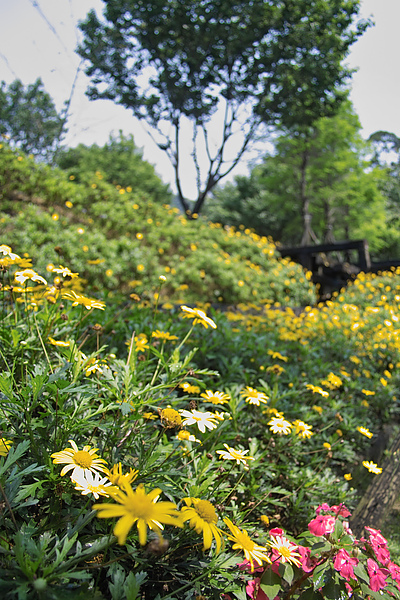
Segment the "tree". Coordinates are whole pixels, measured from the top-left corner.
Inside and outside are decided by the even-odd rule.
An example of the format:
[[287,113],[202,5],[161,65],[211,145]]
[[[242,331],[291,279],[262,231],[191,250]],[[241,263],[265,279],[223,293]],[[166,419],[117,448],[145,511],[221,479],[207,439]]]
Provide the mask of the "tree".
[[[318,119],[313,126],[294,131],[285,131],[275,141],[275,153],[266,156],[262,164],[254,168],[246,184],[245,180],[236,177],[236,189],[218,190],[205,209],[210,219],[237,225],[228,216],[232,207],[234,219],[240,222],[241,216],[237,207],[246,208],[244,225],[255,229],[260,235],[270,235],[285,245],[307,244],[319,241],[331,242],[337,239],[356,237],[366,237],[374,250],[380,247],[385,226],[384,199],[379,189],[382,176],[381,168],[371,169],[366,157],[368,145],[360,135],[360,122],[349,101],[343,103],[337,115]],[[254,214],[249,213],[249,206],[254,207]],[[249,193],[254,195],[250,198],[245,196]]]
[[111,135],[108,142],[102,148],[96,144],[89,147],[81,144],[74,148],[70,148],[59,153],[57,163],[62,169],[67,170],[76,182],[86,181],[88,176],[98,173],[108,182],[125,188],[129,187],[138,192],[143,192],[149,195],[156,202],[170,202],[172,197],[167,185],[163,183],[156,173],[154,167],[148,162],[143,159],[142,151],[137,148],[132,135],[125,137],[120,130],[118,137]]
[[393,133],[385,131],[377,131],[369,136],[369,141],[372,145],[373,149],[373,164],[385,170],[386,176],[382,181],[381,189],[386,199],[387,204],[386,208],[388,215],[388,223],[395,228],[399,230],[400,220],[400,138]]
[[[297,123],[309,124],[318,117],[334,113],[343,98],[343,87],[351,73],[341,64],[350,47],[368,26],[366,21],[354,23],[360,9],[360,0],[170,0],[105,0],[104,20],[100,21],[93,9],[80,25],[84,38],[78,49],[79,55],[89,63],[86,72],[93,81],[87,92],[91,99],[111,99],[131,110],[136,117],[146,122],[155,141],[167,154],[173,166],[179,199],[186,213],[198,213],[212,188],[236,166],[264,124],[292,126]],[[194,170],[197,187],[197,198],[193,207],[187,200],[182,183],[182,172],[187,171],[189,158]],[[189,139],[184,142],[184,133],[189,129]],[[222,114],[221,123],[216,117]]]
[[17,79],[8,86],[3,80],[0,85],[0,133],[8,137],[11,145],[50,163],[66,130],[66,121],[63,112],[58,113],[51,97],[44,89],[42,81],[39,77],[34,83],[24,87],[21,81]]

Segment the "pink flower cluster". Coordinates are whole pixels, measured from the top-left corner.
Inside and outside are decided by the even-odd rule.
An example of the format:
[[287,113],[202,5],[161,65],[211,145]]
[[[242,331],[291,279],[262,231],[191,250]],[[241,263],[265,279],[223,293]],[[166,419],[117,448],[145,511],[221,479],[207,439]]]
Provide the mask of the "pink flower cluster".
[[[333,567],[345,580],[345,584],[350,597],[353,593],[353,588],[357,590],[357,566],[362,559],[367,571],[369,579],[369,587],[372,592],[379,592],[388,585],[388,578],[400,589],[400,566],[391,561],[387,541],[382,535],[380,531],[369,527],[364,527],[368,533],[368,539],[357,540],[352,533],[346,520],[351,514],[343,504],[330,506],[325,502],[316,509],[316,517],[309,522],[308,529],[312,534],[319,537],[324,536],[331,542],[333,548],[339,546],[341,538],[331,537],[335,530],[335,526],[339,516],[344,528],[344,533],[347,537],[346,548],[339,548],[330,558],[326,556],[311,556],[311,548],[295,544],[286,539],[283,530],[279,528],[270,529],[269,535],[280,545],[281,540],[285,541],[286,548],[293,550],[291,561],[294,565],[298,565],[302,573],[300,577],[305,581],[312,573],[318,564],[322,564],[327,560],[333,560]],[[246,560],[238,565],[240,570],[254,576],[246,584],[246,593],[251,600],[279,600],[279,595],[272,599],[261,589],[261,582],[265,567],[251,564]],[[279,575],[279,564],[286,561],[273,546],[270,555],[272,563],[266,567]],[[223,594],[221,598],[225,600],[232,600],[228,594]],[[389,596],[393,596],[392,592],[388,589]],[[353,547],[354,551],[349,549],[349,545]],[[365,566],[366,555],[368,556]]]
[[[378,591],[386,586],[386,580],[390,573],[398,588],[400,589],[400,567],[394,563],[390,561],[390,553],[387,544],[387,540],[382,536],[380,531],[369,527],[364,527],[369,534],[369,540],[361,539],[361,542],[365,542],[364,549],[374,554],[376,560],[380,562],[383,566],[379,566],[377,562],[371,558],[367,558],[367,569],[370,580],[368,585],[372,591]],[[334,532],[337,517],[341,516],[345,518],[352,515],[344,505],[339,505],[329,506],[326,502],[318,507],[316,511],[317,515],[308,525],[309,531],[316,536],[328,536]],[[351,556],[345,549],[340,549],[335,556],[334,561],[334,567],[348,583],[351,579],[356,579],[354,572],[354,567],[359,563],[359,559],[355,556]],[[343,524],[348,534],[352,533],[347,524],[344,520]],[[358,541],[353,537],[355,547]],[[331,514],[321,514],[327,512]],[[303,570],[306,572],[303,565]]]
[[[351,515],[347,508],[343,504],[330,506],[325,502],[316,509],[317,517],[310,522],[308,526],[310,532],[317,536],[329,535],[334,531],[337,515],[346,518]],[[322,511],[327,512],[332,512],[335,514],[321,514]]]

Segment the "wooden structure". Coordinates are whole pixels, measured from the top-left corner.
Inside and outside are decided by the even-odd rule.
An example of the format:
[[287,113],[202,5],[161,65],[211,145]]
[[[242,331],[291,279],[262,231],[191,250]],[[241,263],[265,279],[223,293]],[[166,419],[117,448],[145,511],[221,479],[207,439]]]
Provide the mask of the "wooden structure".
[[320,300],[328,299],[334,291],[338,291],[347,284],[349,280],[353,279],[361,272],[376,272],[400,266],[400,260],[376,262],[372,262],[369,255],[368,242],[364,240],[351,240],[340,242],[292,247],[276,247],[282,257],[289,257],[294,261],[300,264],[306,269],[312,272],[312,282],[318,285]]

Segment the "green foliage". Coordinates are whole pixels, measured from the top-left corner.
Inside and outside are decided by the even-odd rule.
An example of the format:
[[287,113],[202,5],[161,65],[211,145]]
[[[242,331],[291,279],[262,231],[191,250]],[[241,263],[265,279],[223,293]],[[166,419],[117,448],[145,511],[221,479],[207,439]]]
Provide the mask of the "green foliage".
[[49,263],[56,266],[65,262],[87,282],[89,290],[107,295],[117,291],[126,297],[133,292],[153,302],[155,290],[160,286],[159,276],[167,276],[167,281],[159,292],[159,301],[197,302],[200,297],[203,301],[228,304],[251,301],[286,304],[292,302],[299,305],[312,303],[315,299],[315,290],[301,267],[287,260],[280,259],[271,240],[256,235],[250,231],[227,229],[207,223],[200,219],[189,221],[180,214],[178,209],[152,202],[142,193],[117,187],[105,181],[100,172],[84,174],[89,184],[71,182],[63,171],[36,164],[31,159],[13,152],[5,144],[0,148],[1,220],[3,234],[12,239],[15,250],[22,253],[27,246],[37,248],[34,265],[44,272]]
[[[110,299],[105,307],[81,295],[76,278],[65,268],[56,286],[43,284],[38,273],[26,270],[26,261],[1,244],[0,333],[0,431],[0,492],[3,504],[0,522],[0,589],[5,600],[46,598],[183,599],[191,600],[194,595],[220,599],[222,592],[244,600],[251,583],[275,597],[312,598],[318,592],[333,600],[343,597],[346,579],[360,599],[375,597],[366,560],[372,556],[381,565],[372,546],[354,539],[339,512],[343,501],[351,510],[367,479],[375,477],[360,464],[366,458],[381,464],[382,458],[373,455],[382,425],[398,426],[400,409],[398,399],[400,344],[393,326],[400,318],[397,274],[359,278],[356,297],[352,288],[333,302],[299,312],[241,305],[241,311],[211,312],[212,320],[201,312],[159,310],[143,305],[122,305]],[[100,517],[98,506],[117,505],[127,492],[136,493],[142,487],[161,496],[150,505],[153,510],[167,500],[182,510],[190,497],[204,502],[200,524],[187,521],[177,528],[166,521],[161,540],[151,513],[152,532],[145,524],[147,545],[140,545],[136,521],[150,508],[132,499],[127,541],[119,545],[114,520]],[[99,475],[120,488],[119,495],[109,487],[90,489],[60,470],[69,463],[65,454],[59,463],[54,454],[74,446],[79,449],[71,466],[80,465],[79,453],[96,448],[98,456],[131,477],[129,486],[108,472]],[[232,547],[226,517],[249,536],[247,550],[257,547],[275,561],[274,572],[264,560],[255,573],[243,559],[240,542],[236,552]],[[305,570],[273,550],[278,527],[293,552],[303,547]],[[314,535],[306,526],[316,507],[336,525],[329,531]],[[201,533],[204,522],[214,524],[225,542],[219,554]],[[342,550],[359,561],[350,580],[335,561]],[[380,598],[399,595],[390,575]],[[286,421],[286,433],[272,422]],[[75,290],[79,305],[74,306],[71,290]],[[239,458],[223,456],[227,449]],[[371,429],[371,440],[365,434],[365,428]]]
[[384,131],[378,131],[371,135],[369,140],[373,148],[373,163],[384,171],[385,175],[380,182],[380,188],[386,200],[387,224],[387,230],[385,238],[385,245],[382,249],[382,259],[389,259],[394,257],[400,256],[400,238],[399,234],[400,212],[400,140],[395,134]]
[[275,140],[275,154],[265,156],[262,164],[254,168],[249,178],[237,177],[234,185],[230,184],[217,191],[207,207],[207,214],[211,220],[232,225],[242,222],[262,235],[270,235],[284,245],[296,245],[300,243],[311,243],[311,239],[306,239],[305,223],[307,215],[311,216],[311,227],[315,237],[319,242],[347,239],[367,239],[372,253],[376,256],[386,244],[387,222],[384,197],[379,190],[385,175],[381,169],[370,169],[365,157],[368,146],[360,137],[360,123],[349,102],[345,102],[336,116],[321,118],[311,128],[283,133]]
[[102,148],[95,144],[89,147],[81,144],[74,148],[70,148],[60,152],[57,157],[57,165],[67,172],[71,178],[77,183],[91,184],[96,179],[96,175],[102,177],[105,181],[121,188],[133,190],[138,196],[144,194],[156,202],[165,202],[171,200],[171,193],[156,174],[153,166],[142,158],[142,153],[135,145],[133,136],[125,137],[120,130],[119,136],[115,138],[111,135],[109,140]]
[[[260,124],[309,125],[317,118],[335,111],[343,97],[341,89],[351,73],[341,64],[350,47],[369,24],[355,21],[359,13],[359,2],[355,0],[336,0],[332,2],[268,2],[264,0],[228,2],[224,0],[213,2],[198,0],[189,2],[157,0],[128,4],[120,0],[107,0],[101,21],[92,9],[80,27],[85,36],[77,51],[87,64],[86,72],[92,80],[88,93],[91,99],[111,99],[131,110],[135,116],[146,121],[152,128],[159,147],[166,151],[175,169],[179,198],[185,211],[199,213],[206,195],[237,162],[253,139]],[[192,209],[185,198],[181,185],[181,164],[183,156],[192,156],[197,175],[198,197]],[[225,113],[220,139],[214,143],[216,129],[211,126],[211,119],[219,108]],[[244,137],[232,161],[226,160],[226,151],[240,129]],[[189,143],[181,141],[182,121],[186,117],[190,122]],[[207,166],[202,173],[200,156],[204,156]],[[165,126],[166,122],[172,126],[169,132]]]
[[53,101],[48,93],[44,90],[42,81],[39,77],[34,83],[24,87],[21,81],[17,79],[8,86],[3,80],[0,84],[0,134],[7,136],[14,147],[19,149],[38,158],[51,162],[63,136],[66,130],[65,118],[62,112],[58,113]]

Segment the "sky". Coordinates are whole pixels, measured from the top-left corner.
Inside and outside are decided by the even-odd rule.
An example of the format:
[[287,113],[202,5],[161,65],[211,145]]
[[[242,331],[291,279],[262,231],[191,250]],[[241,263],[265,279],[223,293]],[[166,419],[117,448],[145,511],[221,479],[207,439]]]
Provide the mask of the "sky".
[[[41,77],[47,92],[51,95],[59,111],[73,92],[68,123],[69,132],[64,142],[70,147],[79,143],[104,145],[112,132],[116,133],[121,129],[125,135],[133,134],[137,146],[143,148],[144,158],[154,165],[158,173],[165,182],[173,183],[173,171],[165,154],[151,141],[144,128],[129,111],[109,101],[89,101],[85,95],[88,80],[80,66],[80,59],[74,51],[80,38],[77,24],[93,7],[100,16],[104,3],[100,0],[0,0],[0,79],[10,83],[18,77],[26,85]],[[384,130],[400,135],[400,41],[398,30],[400,19],[400,0],[361,0],[361,17],[366,18],[372,17],[374,23],[354,45],[345,63],[358,71],[353,75],[351,98],[362,125],[362,134],[366,138],[375,131]],[[244,160],[232,174],[247,173],[247,161]]]

